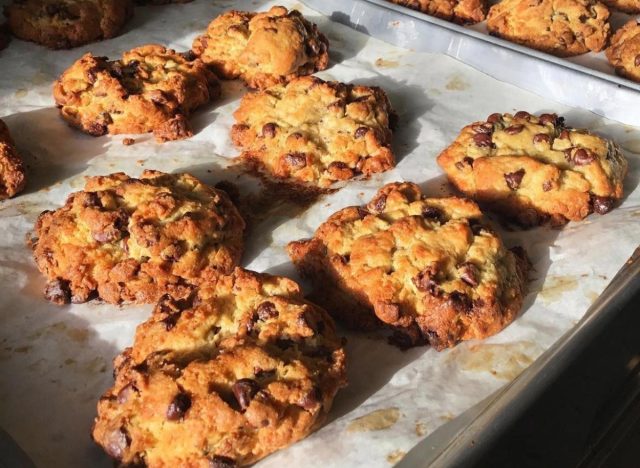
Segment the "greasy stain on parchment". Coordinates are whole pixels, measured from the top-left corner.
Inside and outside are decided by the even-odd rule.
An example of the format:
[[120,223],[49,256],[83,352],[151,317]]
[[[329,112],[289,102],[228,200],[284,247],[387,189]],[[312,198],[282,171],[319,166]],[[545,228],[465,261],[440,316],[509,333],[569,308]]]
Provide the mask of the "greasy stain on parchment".
[[541,298],[547,303],[555,301],[561,298],[564,293],[574,290],[578,287],[578,280],[577,276],[567,275],[561,276],[552,276],[548,277],[544,284],[540,293]]
[[632,139],[634,140],[628,140],[621,143],[621,145],[623,149],[633,153],[640,153],[640,140],[636,139]]
[[393,465],[397,464],[406,454],[407,453],[401,450],[394,450],[388,454],[386,458],[389,463]]
[[346,430],[349,432],[361,432],[376,431],[386,429],[394,425],[398,420],[400,416],[400,412],[397,407],[383,409],[377,410],[352,420],[348,425]]
[[391,60],[387,60],[382,58],[378,58],[375,62],[375,66],[379,68],[394,68],[399,66],[399,62],[397,61]]
[[510,381],[516,377],[534,361],[541,351],[538,346],[531,342],[525,341],[503,344],[476,344],[456,348],[450,352],[447,360],[457,363],[462,370],[481,373],[488,373],[501,380]]
[[454,91],[461,91],[465,90],[469,88],[469,83],[463,80],[460,76],[455,75],[450,78],[445,87],[447,90]]
[[422,437],[426,434],[427,430],[426,426],[424,423],[420,422],[416,422],[415,427],[415,432],[418,437]]

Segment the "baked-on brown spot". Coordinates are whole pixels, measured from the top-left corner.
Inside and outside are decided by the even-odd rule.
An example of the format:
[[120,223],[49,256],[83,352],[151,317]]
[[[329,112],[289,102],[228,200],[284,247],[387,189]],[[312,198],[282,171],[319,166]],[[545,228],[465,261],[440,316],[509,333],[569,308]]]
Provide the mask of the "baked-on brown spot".
[[[335,318],[356,329],[369,329],[383,324],[396,331],[394,341],[402,347],[428,343],[438,350],[452,346],[462,340],[484,338],[500,331],[516,317],[523,300],[528,264],[524,255],[517,255],[506,249],[499,237],[484,227],[482,213],[474,202],[460,198],[425,198],[417,185],[410,183],[394,183],[384,186],[366,207],[365,216],[361,216],[362,207],[351,207],[338,211],[319,227],[311,239],[288,244],[289,255],[300,272],[315,283],[314,298],[334,313]],[[379,201],[382,196],[386,201],[381,211]],[[433,211],[437,216],[423,216]]]
[[274,6],[267,12],[258,13],[238,11],[233,10],[220,15],[210,23],[205,34],[196,38],[193,44],[193,51],[222,78],[228,79],[241,78],[251,87],[261,89],[278,84],[285,83],[298,76],[309,75],[327,68],[329,59],[327,38],[319,31],[316,25],[308,21],[296,10],[288,11],[284,6]]
[[17,151],[15,144],[4,121],[0,120],[0,200],[12,197],[23,190],[26,184],[26,176],[24,166],[21,158]]
[[133,5],[132,0],[15,0],[5,8],[5,15],[8,21],[8,26],[16,37],[43,45],[52,49],[68,49],[95,41],[112,38],[118,35],[124,25],[133,14]]
[[392,2],[421,12],[436,17],[459,24],[472,24],[480,22],[485,19],[488,7],[487,0],[387,0]]
[[605,5],[596,0],[541,0],[533,2],[529,0],[504,0],[490,8],[487,20],[487,28],[491,34],[511,41],[561,57],[580,55],[591,51],[598,52],[605,48],[610,34],[609,11]]
[[96,296],[110,303],[130,302],[143,303],[155,302],[166,292],[180,297],[188,295],[193,286],[222,274],[230,274],[239,261],[243,247],[244,221],[225,193],[206,186],[189,174],[165,174],[155,171],[145,171],[139,179],[130,178],[122,173],[88,178],[84,191],[71,194],[62,208],[42,213],[37,220],[31,245],[37,266],[48,280],[47,298],[55,303],[84,302]]
[[[242,149],[242,159],[260,171],[276,179],[319,189],[328,189],[333,183],[360,175],[369,175],[393,168],[395,162],[391,147],[391,136],[390,121],[393,111],[386,95],[381,88],[350,85],[337,82],[327,82],[314,77],[295,78],[286,85],[278,85],[263,91],[246,94],[234,115],[237,123],[233,126],[231,135],[235,144]],[[277,129],[271,133],[269,125],[277,121]]]
[[[114,360],[115,383],[99,401],[92,437],[106,452],[124,466],[144,465],[149,467],[208,466],[223,467],[248,465],[305,437],[320,426],[326,417],[338,390],[346,384],[345,351],[332,319],[324,310],[306,301],[296,283],[286,278],[257,274],[238,268],[231,274],[203,284],[186,302],[165,297],[148,320],[137,328],[133,345]],[[253,331],[248,333],[245,324],[251,321],[260,304],[269,310],[269,321],[255,323]],[[180,310],[174,325],[169,331],[165,325],[167,315]]]
[[618,74],[635,81],[640,82],[640,26],[635,18],[626,23],[623,27],[617,30],[611,39],[610,44],[606,51],[606,55],[610,63]]
[[[627,171],[627,162],[619,146],[613,142],[583,130],[565,127],[563,119],[554,114],[544,114],[538,117],[525,112],[516,114],[494,114],[485,122],[477,122],[464,127],[455,141],[438,156],[438,162],[452,183],[464,194],[493,208],[525,226],[547,223],[561,225],[570,220],[579,221],[593,211],[592,196],[605,197],[615,202],[623,196],[623,180]],[[488,123],[491,127],[490,132],[481,134],[491,136],[492,146],[477,146],[477,127]],[[514,127],[521,128],[518,132],[508,131]]]
[[200,61],[158,45],[145,45],[124,53],[122,59],[113,61],[87,53],[66,70],[54,85],[54,97],[63,118],[71,125],[91,135],[153,132],[159,142],[190,137],[192,133],[187,117],[197,108],[220,96],[220,85],[214,74]]

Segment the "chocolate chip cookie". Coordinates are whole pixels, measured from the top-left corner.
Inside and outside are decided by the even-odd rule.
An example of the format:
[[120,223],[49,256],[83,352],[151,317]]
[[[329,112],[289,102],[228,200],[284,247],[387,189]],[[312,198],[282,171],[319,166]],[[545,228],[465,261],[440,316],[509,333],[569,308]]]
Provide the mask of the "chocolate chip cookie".
[[633,19],[628,22],[614,34],[611,40],[611,44],[606,51],[607,58],[618,74],[632,80],[640,82],[640,25],[636,19]]
[[611,9],[618,10],[630,14],[635,14],[640,13],[640,0],[601,0]]
[[454,185],[466,195],[485,203],[525,226],[530,226],[549,222],[555,225],[581,220],[592,212],[604,214],[611,210],[623,195],[623,180],[627,171],[627,162],[619,146],[613,142],[583,130],[565,126],[564,119],[554,114],[543,114],[538,117],[522,111],[515,114],[493,114],[485,121],[476,122],[463,128],[457,139],[438,156],[438,162]]
[[352,85],[335,82],[327,82],[314,77],[301,77],[285,85],[277,85],[264,91],[248,94],[243,97],[239,108],[234,114],[237,123],[233,126],[231,135],[235,144],[243,150],[242,158],[258,170],[276,179],[326,190],[336,181],[347,180],[359,175],[369,175],[393,168],[395,161],[390,145],[392,132],[389,126],[394,114],[386,94],[379,88]]
[[474,24],[482,21],[485,19],[488,7],[486,0],[387,0],[389,1],[421,12],[445,20],[461,24]]
[[323,422],[338,390],[346,384],[345,357],[342,340],[337,337],[333,321],[324,310],[304,300],[298,285],[289,279],[236,269],[233,275],[222,277],[204,285],[187,298],[178,301],[166,295],[161,299],[150,318],[137,328],[134,344],[114,360],[115,384],[101,398],[92,433],[94,439],[112,457],[124,466],[166,467],[171,466],[231,467],[248,465],[307,436]]
[[610,32],[609,17],[609,10],[604,4],[596,0],[504,0],[490,8],[487,20],[487,28],[491,34],[511,41],[561,57],[580,55],[591,51],[596,52],[602,51],[606,46]]
[[47,278],[46,297],[59,305],[70,302],[79,303],[98,297],[109,303],[151,303],[167,292],[179,298],[189,293],[193,286],[222,274],[229,274],[239,262],[243,247],[244,222],[235,207],[224,192],[208,187],[189,174],[166,174],[156,171],[145,171],[139,179],[131,178],[122,173],[87,178],[85,190],[70,194],[64,206],[54,211],[45,211],[38,218],[31,242],[34,258],[39,269]]
[[318,29],[316,25],[308,21],[296,10],[289,11],[281,6],[275,6],[267,12],[257,13],[238,11],[229,11],[219,16],[211,22],[205,34],[196,38],[193,44],[193,51],[222,78],[229,79],[242,78],[250,87],[262,89],[277,84],[286,82],[297,76],[308,75],[327,68],[329,59],[328,51],[329,41]]
[[87,53],[64,72],[54,85],[54,97],[63,118],[71,125],[91,135],[153,132],[159,142],[192,137],[192,131],[187,118],[195,109],[220,96],[220,85],[214,74],[199,60],[190,53],[179,53],[158,45],[144,45],[124,53],[122,59],[113,61]]
[[25,171],[22,160],[18,153],[13,140],[5,123],[0,119],[0,200],[6,199],[12,197],[23,190],[26,184],[26,178]]
[[522,305],[528,262],[522,250],[507,251],[498,235],[485,225],[481,211],[474,202],[460,198],[425,198],[417,185],[410,183],[393,183],[382,187],[366,207],[348,207],[334,214],[318,228],[311,239],[293,242],[287,246],[289,255],[301,273],[313,281],[316,289],[313,297],[335,314],[335,318],[356,329],[367,330],[383,325],[395,330],[394,342],[404,347],[428,343],[438,350],[453,346],[461,340],[480,339],[497,333],[514,320]]
[[92,42],[115,37],[133,14],[133,5],[132,0],[15,0],[4,9],[10,29],[15,36],[21,39],[31,41],[53,49],[66,49],[80,46]]

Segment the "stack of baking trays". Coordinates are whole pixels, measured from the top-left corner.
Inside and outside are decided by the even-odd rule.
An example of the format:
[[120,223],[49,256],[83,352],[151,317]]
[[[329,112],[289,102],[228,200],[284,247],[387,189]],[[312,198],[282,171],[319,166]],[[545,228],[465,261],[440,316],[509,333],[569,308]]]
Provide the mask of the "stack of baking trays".
[[[31,1],[7,3],[6,47],[0,53],[1,240],[0,420],[3,463],[44,466],[183,466],[418,466],[459,463],[525,407],[638,288],[638,263],[630,259],[637,247],[640,229],[640,134],[636,84],[603,68],[603,57],[557,58],[486,35],[480,26],[462,26],[382,1],[228,2]],[[589,2],[570,39],[576,4],[550,6],[549,34],[559,31],[562,47],[603,49],[610,41],[604,5]],[[500,12],[509,31],[516,11],[546,20],[545,0]],[[456,15],[437,14],[458,21],[480,20],[489,5],[459,2]],[[635,47],[631,36],[621,55],[622,68]]]

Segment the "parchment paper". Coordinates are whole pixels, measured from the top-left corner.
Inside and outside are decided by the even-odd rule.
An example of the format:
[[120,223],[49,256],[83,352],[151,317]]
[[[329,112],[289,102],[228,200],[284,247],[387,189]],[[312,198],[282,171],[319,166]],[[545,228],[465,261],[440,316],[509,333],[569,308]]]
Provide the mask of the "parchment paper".
[[[345,206],[365,203],[384,182],[413,180],[432,196],[446,195],[449,189],[434,157],[454,138],[461,127],[495,112],[556,112],[565,116],[570,125],[588,127],[621,143],[630,162],[624,203],[612,212],[555,230],[540,228],[525,232],[501,230],[508,245],[524,245],[536,267],[521,316],[503,332],[485,341],[464,343],[440,354],[424,346],[403,353],[380,339],[348,334],[349,386],[338,395],[328,423],[311,437],[264,460],[259,466],[356,466],[383,467],[395,463],[416,443],[515,377],[580,318],[637,245],[640,222],[639,164],[640,130],[558,104],[496,80],[448,57],[404,50],[365,36],[287,0],[278,3],[301,8],[330,37],[332,66],[320,77],[380,86],[386,90],[400,118],[393,145],[399,162],[396,169],[367,181],[352,182],[332,196],[324,197],[306,211],[289,207],[273,210],[270,217],[252,230],[242,264],[252,269],[297,277],[283,248],[288,241],[309,236],[328,215]],[[225,82],[223,102],[211,105],[193,115],[197,135],[188,140],[159,145],[149,136],[135,136],[135,145],[122,146],[123,136],[92,138],[67,127],[57,114],[51,98],[50,83],[85,50],[112,57],[133,46],[156,41],[184,50],[215,15],[226,9],[265,9],[274,2],[196,0],[191,4],[136,9],[136,17],[121,37],[74,50],[53,52],[16,40],[0,54],[0,114],[11,130],[29,167],[29,183],[25,193],[0,205],[0,425],[11,434],[39,466],[112,466],[107,457],[89,439],[97,398],[112,382],[111,359],[131,342],[135,326],[147,317],[152,306],[116,306],[94,303],[57,307],[42,299],[43,282],[23,241],[41,210],[58,208],[70,192],[82,188],[85,176],[121,171],[137,176],[145,167],[167,171],[188,171],[212,184],[225,178],[255,191],[255,180],[224,168],[236,152],[228,137],[233,113],[244,88],[237,82]]]

